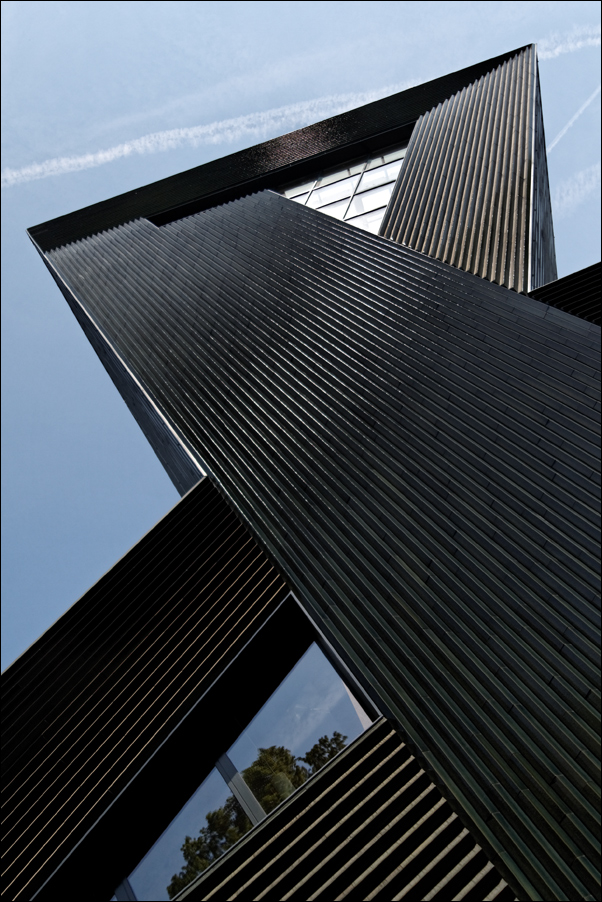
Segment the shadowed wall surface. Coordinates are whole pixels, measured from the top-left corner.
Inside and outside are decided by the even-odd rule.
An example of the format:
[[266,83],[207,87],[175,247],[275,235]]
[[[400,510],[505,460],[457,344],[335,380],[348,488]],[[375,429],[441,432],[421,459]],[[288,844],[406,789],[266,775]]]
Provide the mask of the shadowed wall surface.
[[584,269],[542,286],[531,292],[531,296],[544,303],[594,323],[599,326],[601,318],[601,266],[599,262]]
[[[162,832],[230,744],[312,641],[311,632],[293,603],[282,623],[282,603],[290,590],[208,478],[203,480],[3,674],[3,764],[5,899],[66,898],[107,899]],[[248,642],[261,628],[267,649],[256,642],[249,660]],[[270,666],[257,673],[255,655],[269,653]],[[286,625],[294,630],[286,647],[276,642]]]

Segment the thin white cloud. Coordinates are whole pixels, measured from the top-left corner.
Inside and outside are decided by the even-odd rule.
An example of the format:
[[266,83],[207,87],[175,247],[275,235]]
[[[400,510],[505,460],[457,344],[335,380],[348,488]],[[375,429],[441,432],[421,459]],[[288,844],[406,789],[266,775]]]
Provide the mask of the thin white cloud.
[[595,90],[574,115],[558,134],[552,142],[547,148],[547,152],[549,153],[567,132],[601,91],[601,84]]
[[560,184],[553,193],[553,211],[556,219],[561,219],[571,214],[575,208],[592,196],[600,193],[601,183],[601,166],[599,162],[576,173],[571,177]]
[[180,128],[157,132],[98,151],[80,155],[55,158],[16,169],[6,167],[2,172],[0,185],[4,188],[39,179],[94,168],[127,156],[163,152],[185,146],[197,147],[202,145],[229,143],[243,139],[260,140],[290,131],[406,89],[418,82],[410,81],[367,92],[333,95],[194,127]]
[[555,58],[563,54],[573,52],[588,47],[601,46],[601,29],[599,24],[588,26],[576,26],[571,32],[563,34],[554,33],[538,43],[538,55],[541,60]]

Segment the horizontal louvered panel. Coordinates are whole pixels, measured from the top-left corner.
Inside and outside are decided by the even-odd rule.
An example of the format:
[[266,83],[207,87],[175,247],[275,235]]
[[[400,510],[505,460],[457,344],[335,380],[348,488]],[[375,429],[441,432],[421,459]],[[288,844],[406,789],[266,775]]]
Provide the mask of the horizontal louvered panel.
[[496,889],[499,900],[514,900],[513,893],[405,746],[384,720],[380,720],[250,833],[176,898],[195,900],[229,899],[284,900],[342,899],[349,897],[367,899],[481,900]]
[[390,711],[417,754],[471,819],[479,843],[503,856],[507,873],[530,896],[592,898],[598,814],[597,723],[597,421],[599,328],[403,247],[364,233],[266,191],[161,228],[141,220],[54,252],[49,257],[167,417],[215,478],[381,709]]
[[599,262],[576,272],[531,291],[530,296],[546,304],[599,325],[601,318],[600,312],[601,304],[601,266]]
[[5,889],[8,898],[28,898],[50,875],[231,662],[288,592],[281,578],[215,488],[205,479],[7,670],[3,678],[3,770]]

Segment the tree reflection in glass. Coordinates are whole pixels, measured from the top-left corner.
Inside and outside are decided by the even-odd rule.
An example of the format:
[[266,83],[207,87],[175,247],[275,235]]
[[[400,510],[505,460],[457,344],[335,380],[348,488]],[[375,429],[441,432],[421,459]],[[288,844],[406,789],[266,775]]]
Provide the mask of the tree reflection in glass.
[[[272,811],[367,727],[371,721],[315,642],[302,657],[227,752],[234,773],[238,772],[267,815]],[[128,878],[138,900],[170,900],[248,832],[252,824],[233,791],[234,784],[228,785],[215,768]]]
[[[219,811],[226,808],[231,793],[228,786],[216,769],[213,769],[128,878],[138,900],[153,900],[153,902],[166,902],[169,898],[167,887],[174,872],[182,863],[182,843],[188,835],[197,836],[202,825],[208,826],[207,812]],[[229,846],[221,848],[216,844],[208,846],[206,864],[199,860],[197,863],[201,871],[216,857],[220,856]],[[242,831],[241,836],[249,827],[244,822],[246,816],[240,809],[241,816],[238,821],[233,816],[233,812],[229,812],[229,819],[234,828]],[[219,823],[214,822],[213,841],[223,832]],[[230,833],[230,845],[237,840],[239,835]]]
[[274,746],[282,746],[298,758],[304,756],[323,735],[331,735],[334,729],[353,740],[369,725],[369,720],[342,680],[315,642],[302,657],[228,751],[228,755],[238,771],[242,773],[254,763],[261,748],[265,749]]
[[[256,760],[243,773],[244,779],[267,814],[271,811],[346,746],[347,737],[335,731],[331,737],[323,735],[303,757],[295,757],[288,748],[275,746],[260,749]],[[171,899],[236,842],[251,828],[251,824],[234,797],[230,796],[220,809],[208,813],[206,817],[207,826],[203,827],[195,840],[188,836],[181,848],[186,866],[172,878],[167,890]]]
[[206,816],[206,826],[202,828],[195,840],[187,835],[181,849],[186,864],[178,874],[174,875],[166,891],[171,899],[214,861],[220,857],[246,833],[253,826],[235,798],[231,794],[223,806],[217,810],[208,812]]

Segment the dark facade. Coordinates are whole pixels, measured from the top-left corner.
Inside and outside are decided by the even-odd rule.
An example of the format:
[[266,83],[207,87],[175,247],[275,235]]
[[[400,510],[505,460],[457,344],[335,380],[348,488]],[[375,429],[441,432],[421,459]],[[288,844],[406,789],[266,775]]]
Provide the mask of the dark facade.
[[[598,327],[594,321],[594,268],[557,281],[535,48],[531,46],[30,230],[31,236],[89,339],[184,498],[180,504],[8,672],[9,703],[14,711],[10,866],[14,898],[51,898],[86,879],[99,846],[111,861],[86,896],[109,898],[307,647],[316,641],[374,723],[191,883],[177,898],[599,899],[598,602]],[[202,635],[221,663],[210,666],[195,632],[180,639],[181,610],[201,624],[217,566],[225,586],[218,607],[237,624],[232,636],[219,618]],[[200,743],[203,754],[174,769],[179,750]],[[223,632],[232,637],[225,659],[217,653]],[[174,646],[183,657],[172,680]]]

